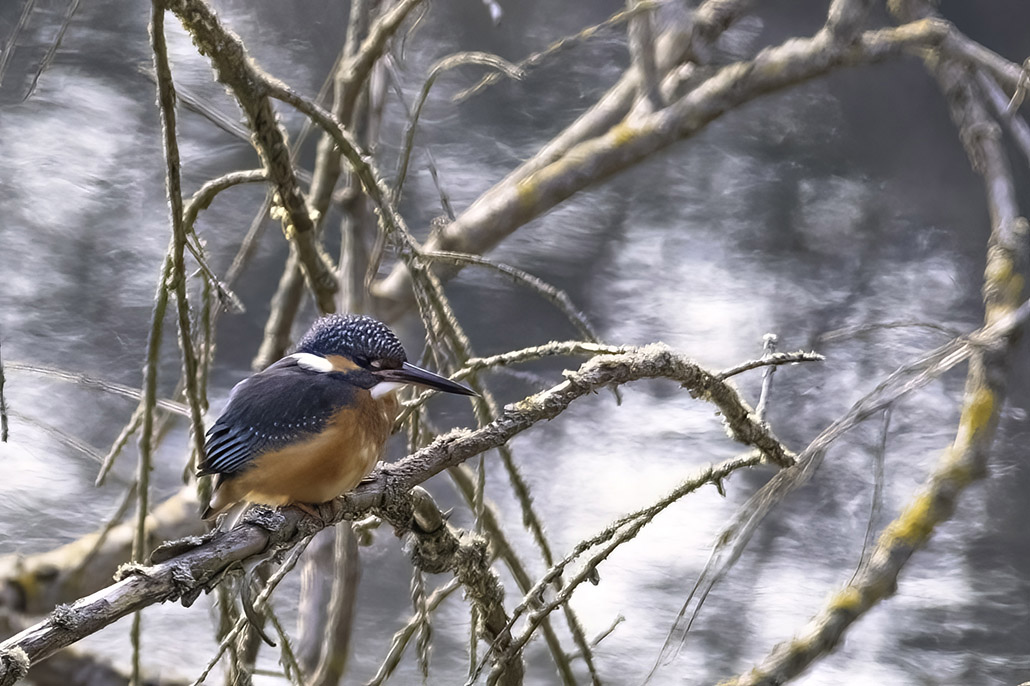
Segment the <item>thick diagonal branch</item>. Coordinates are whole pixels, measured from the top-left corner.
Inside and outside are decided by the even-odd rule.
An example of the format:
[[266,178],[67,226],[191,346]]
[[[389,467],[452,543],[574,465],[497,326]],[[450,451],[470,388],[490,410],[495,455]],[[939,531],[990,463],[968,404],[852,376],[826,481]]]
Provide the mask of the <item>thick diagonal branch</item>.
[[[487,191],[445,228],[431,236],[424,246],[425,251],[450,251],[483,255],[528,221],[538,217],[581,190],[594,185],[695,134],[728,111],[757,98],[841,68],[869,64],[895,57],[915,48],[932,49],[943,44],[967,61],[980,60],[997,75],[1021,71],[963,36],[949,22],[934,18],[920,19],[898,27],[854,33],[859,26],[869,3],[837,3],[829,24],[811,38],[795,39],[762,50],[754,58],[715,69],[687,69],[682,77],[673,69],[662,88],[679,96],[667,106],[653,112],[633,111],[617,118],[602,119],[578,137],[554,150],[550,145]],[[397,264],[389,275],[373,285],[373,295],[380,301],[380,312],[389,318],[413,304],[408,271],[404,264]],[[670,31],[658,41],[658,59],[661,66],[663,39],[674,40],[676,32]],[[450,266],[439,271],[446,278],[456,273],[458,267]],[[619,97],[631,97],[631,90]]]

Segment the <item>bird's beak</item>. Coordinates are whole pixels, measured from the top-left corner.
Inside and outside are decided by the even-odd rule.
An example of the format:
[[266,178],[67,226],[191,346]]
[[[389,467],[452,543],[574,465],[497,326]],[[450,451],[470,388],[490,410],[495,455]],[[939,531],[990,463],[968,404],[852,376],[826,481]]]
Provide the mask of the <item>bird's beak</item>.
[[389,382],[420,385],[449,393],[470,396],[478,396],[476,392],[467,386],[452,381],[444,377],[404,361],[402,368],[398,369],[385,369],[374,372],[382,381]]

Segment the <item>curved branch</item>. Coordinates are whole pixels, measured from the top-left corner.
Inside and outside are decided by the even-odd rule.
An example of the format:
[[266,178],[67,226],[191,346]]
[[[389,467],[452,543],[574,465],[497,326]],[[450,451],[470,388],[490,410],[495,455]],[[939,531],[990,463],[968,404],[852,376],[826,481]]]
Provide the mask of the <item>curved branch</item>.
[[599,343],[599,338],[594,328],[583,313],[575,305],[566,292],[521,269],[502,263],[492,261],[477,255],[449,252],[423,252],[423,256],[429,260],[436,260],[458,264],[474,265],[497,271],[510,279],[515,283],[526,287],[536,292],[561,311],[583,337],[593,343]]
[[498,72],[514,79],[521,79],[524,73],[516,66],[496,55],[482,52],[462,52],[442,58],[432,65],[409,117],[409,122],[405,130],[403,146],[398,161],[398,168],[392,196],[394,203],[399,202],[407,174],[410,157],[413,148],[415,134],[420,116],[431,89],[437,78],[445,71],[467,64],[477,64],[492,67]]
[[[49,366],[25,363],[14,361],[4,363],[8,370],[30,373],[95,389],[115,395],[140,401],[141,393],[138,388],[77,372],[73,372]],[[161,398],[157,400],[156,407],[177,415],[189,417],[189,408],[184,404],[173,400]]]
[[389,466],[389,473],[401,488],[413,487],[444,469],[504,443],[539,421],[556,417],[574,400],[603,388],[646,378],[666,378],[679,382],[695,396],[717,405],[735,440],[759,449],[770,462],[786,467],[794,462],[794,457],[757,418],[733,388],[688,359],[675,353],[667,345],[656,343],[619,354],[606,355],[589,360],[576,373],[567,373],[563,383],[508,406],[497,420],[475,431],[453,431],[441,437],[425,448]]
[[[961,139],[975,169],[982,175],[991,219],[991,233],[984,284],[985,327],[997,327],[1014,320],[1018,322],[971,356],[962,408],[954,442],[943,453],[923,488],[884,530],[870,556],[862,562],[853,579],[832,598],[791,641],[777,646],[757,667],[729,682],[736,685],[784,683],[807,668],[813,661],[833,648],[850,626],[876,604],[894,593],[899,575],[915,551],[927,544],[937,526],[951,516],[960,494],[975,481],[986,475],[987,460],[1003,405],[1014,346],[1022,327],[1019,317],[1027,307],[1022,301],[1023,277],[1027,270],[1027,243],[1030,227],[1018,210],[1014,185],[997,124],[991,119],[979,97],[972,75],[958,59],[936,57],[927,60],[927,68],[933,73],[946,96]],[[893,9],[907,21],[930,14],[929,5],[921,0],[896,2]]]

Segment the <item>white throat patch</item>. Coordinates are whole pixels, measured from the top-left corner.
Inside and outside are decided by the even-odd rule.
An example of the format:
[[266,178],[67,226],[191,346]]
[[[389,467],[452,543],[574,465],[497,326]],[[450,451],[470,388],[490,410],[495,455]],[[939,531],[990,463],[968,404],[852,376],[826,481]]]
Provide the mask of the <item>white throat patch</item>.
[[404,386],[404,383],[388,381],[381,381],[370,389],[370,392],[373,398],[377,399]]

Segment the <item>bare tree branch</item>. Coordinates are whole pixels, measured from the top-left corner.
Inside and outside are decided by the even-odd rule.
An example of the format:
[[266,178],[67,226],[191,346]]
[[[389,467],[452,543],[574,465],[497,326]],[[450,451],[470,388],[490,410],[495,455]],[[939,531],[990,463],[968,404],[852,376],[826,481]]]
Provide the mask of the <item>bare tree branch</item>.
[[18,20],[7,39],[0,53],[0,85],[2,85],[5,76],[12,56],[18,44],[21,34],[27,25],[35,5],[35,0],[26,0],[24,4]]
[[[839,67],[873,63],[898,54],[912,46],[933,47],[952,32],[949,23],[927,20],[900,27],[862,32],[854,41],[838,42],[838,34],[825,28],[811,38],[794,40],[763,50],[752,60],[723,67],[668,106],[652,113],[635,112],[633,116],[546,158],[543,151],[478,198],[468,209],[425,243],[426,251],[450,251],[479,254],[491,249],[513,231],[579,191],[633,165],[652,154],[694,134],[727,111],[760,96],[821,75]],[[374,284],[373,290],[388,318],[412,304],[405,266],[398,264],[388,276]]]
[[[926,544],[936,527],[950,517],[960,494],[974,481],[986,475],[987,462],[1004,399],[1014,343],[1022,327],[1020,322],[971,357],[959,424],[953,445],[946,449],[922,489],[882,533],[872,554],[861,564],[853,579],[790,641],[779,645],[754,669],[728,683],[739,684],[777,684],[790,679],[835,646],[849,626],[897,588],[897,578],[914,552]],[[1023,307],[1022,280],[1027,268],[1027,242],[1030,226],[1019,214],[1007,159],[999,140],[999,132],[979,98],[970,72],[956,59],[932,55],[927,61],[928,70],[937,78],[974,168],[983,176],[992,226],[984,286],[985,326],[992,327],[1014,319]],[[930,15],[929,5],[919,0],[902,0],[892,7],[903,21],[912,21]]]
[[[658,343],[618,354],[591,359],[576,372],[567,373],[565,382],[509,407],[491,424],[476,430],[452,431],[415,453],[376,472],[373,479],[332,503],[331,515],[316,521],[297,510],[261,511],[244,524],[226,532],[218,532],[202,542],[187,540],[155,555],[155,566],[127,568],[119,582],[69,606],[60,606],[49,618],[0,644],[0,657],[15,655],[21,649],[33,663],[132,612],[158,602],[181,599],[188,604],[238,562],[285,547],[327,525],[374,511],[405,531],[412,523],[411,489],[441,471],[501,445],[538,422],[556,417],[573,401],[598,389],[646,378],[667,378],[685,385],[694,395],[718,406],[735,439],[759,449],[770,462],[789,465],[794,458],[756,418],[733,389],[693,363]],[[487,597],[493,593],[478,563],[473,569],[454,556],[437,557],[433,565],[453,569]],[[507,618],[498,625],[494,610],[487,612],[491,641],[501,634]],[[10,667],[0,673],[0,686],[7,686],[18,669]]]
[[217,78],[231,90],[244,113],[254,134],[253,141],[275,190],[274,206],[280,208],[279,215],[285,233],[295,248],[319,307],[324,312],[332,312],[335,308],[333,296],[337,288],[332,265],[318,242],[314,224],[299,186],[284,131],[279,124],[266,89],[267,78],[247,55],[240,39],[222,25],[219,19],[203,0],[163,0],[164,6],[178,17],[200,48],[212,61]]
[[[29,616],[42,614],[61,604],[70,603],[107,585],[116,571],[130,556],[135,526],[134,522],[125,522],[110,530],[98,549],[97,543],[102,537],[102,530],[93,532],[55,549],[31,555],[15,554],[0,556],[0,610]],[[148,547],[152,548],[161,542],[204,533],[206,526],[197,516],[199,506],[192,488],[186,487],[154,508],[147,519]]]

